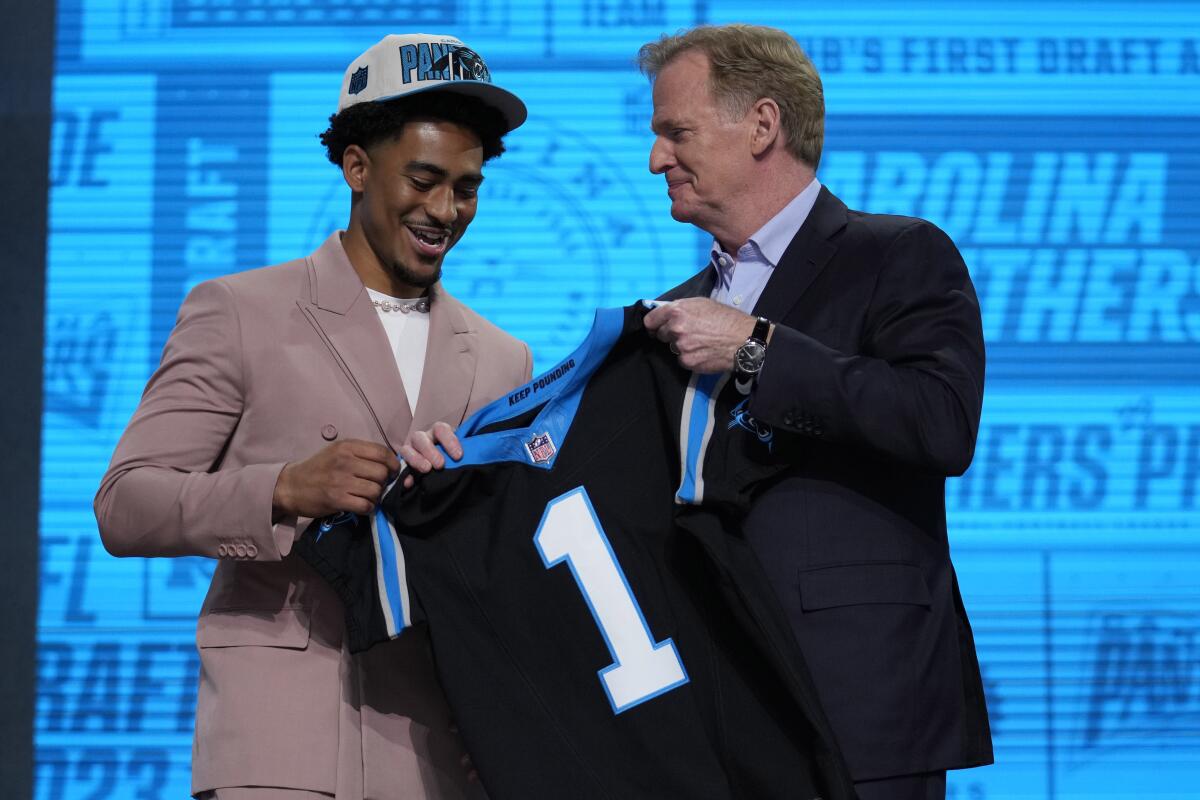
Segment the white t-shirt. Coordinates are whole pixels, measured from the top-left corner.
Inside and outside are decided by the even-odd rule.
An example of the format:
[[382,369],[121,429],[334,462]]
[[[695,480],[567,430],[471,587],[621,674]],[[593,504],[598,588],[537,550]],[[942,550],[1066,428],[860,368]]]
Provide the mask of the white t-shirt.
[[[429,329],[429,312],[412,311],[405,313],[397,310],[385,311],[376,306],[376,310],[387,334],[407,396],[410,410],[414,414],[421,386]],[[412,301],[394,297],[366,288],[371,299],[398,304]]]

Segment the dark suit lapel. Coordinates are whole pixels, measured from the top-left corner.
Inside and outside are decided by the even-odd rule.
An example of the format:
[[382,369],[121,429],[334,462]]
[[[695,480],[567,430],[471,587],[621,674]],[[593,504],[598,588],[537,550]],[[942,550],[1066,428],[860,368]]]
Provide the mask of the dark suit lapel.
[[393,450],[403,442],[411,423],[408,401],[386,333],[363,285],[348,259],[336,232],[309,258],[310,298],[299,300],[298,305],[330,349],[333,356],[364,402],[386,444]]
[[461,304],[439,285],[433,289],[430,316],[430,328],[420,392],[412,425],[413,430],[427,430],[438,420],[446,421],[456,428],[465,415],[476,373],[476,333],[470,329]]
[[837,251],[837,245],[830,239],[847,224],[847,207],[823,185],[811,211],[785,251],[767,283],[754,309],[754,314],[775,321],[784,319]]
[[710,263],[700,272],[693,276],[688,280],[665,293],[658,299],[663,300],[674,300],[689,297],[706,297],[710,296],[715,285],[716,274],[714,269]]

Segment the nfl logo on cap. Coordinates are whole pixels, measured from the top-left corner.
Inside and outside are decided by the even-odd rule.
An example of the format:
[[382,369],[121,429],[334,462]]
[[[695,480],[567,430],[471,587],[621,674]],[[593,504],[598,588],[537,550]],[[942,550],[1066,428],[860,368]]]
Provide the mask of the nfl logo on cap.
[[366,88],[369,71],[368,67],[363,66],[356,71],[351,77],[349,82],[348,91],[349,95],[355,95],[360,93]]
[[338,111],[359,103],[391,100],[422,92],[441,91],[473,96],[499,111],[505,119],[509,131],[521,125],[527,117],[525,105],[516,95],[492,83],[490,71],[483,57],[454,36],[416,33],[389,35],[358,57],[347,69],[343,78]]

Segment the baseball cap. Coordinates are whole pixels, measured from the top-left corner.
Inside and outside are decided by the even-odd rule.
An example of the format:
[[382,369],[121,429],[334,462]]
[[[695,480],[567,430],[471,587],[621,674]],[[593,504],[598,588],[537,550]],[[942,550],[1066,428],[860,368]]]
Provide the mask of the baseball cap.
[[447,91],[476,97],[502,114],[510,131],[521,125],[527,118],[526,106],[516,95],[492,83],[490,72],[483,58],[456,37],[437,34],[389,34],[352,61],[344,74],[337,111],[359,103],[384,101],[430,91]]

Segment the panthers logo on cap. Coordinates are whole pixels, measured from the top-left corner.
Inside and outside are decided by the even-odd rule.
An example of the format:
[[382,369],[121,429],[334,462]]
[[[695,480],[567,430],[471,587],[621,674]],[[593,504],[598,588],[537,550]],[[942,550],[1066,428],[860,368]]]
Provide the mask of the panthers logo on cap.
[[490,72],[481,56],[472,50],[464,46],[451,46],[446,54],[434,64],[434,70],[452,69],[451,80],[473,80],[491,83]]
[[481,80],[485,83],[492,83],[492,73],[487,71],[487,67],[480,55],[468,47],[456,47],[454,57],[457,62],[458,79]]

